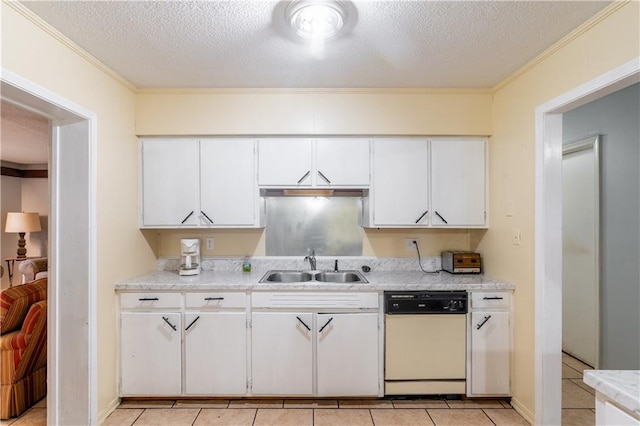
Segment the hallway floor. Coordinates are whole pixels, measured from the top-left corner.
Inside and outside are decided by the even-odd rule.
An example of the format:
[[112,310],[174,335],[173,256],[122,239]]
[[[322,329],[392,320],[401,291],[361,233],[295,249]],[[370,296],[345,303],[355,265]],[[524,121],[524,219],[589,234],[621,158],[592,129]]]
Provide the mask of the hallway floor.
[[[255,426],[269,425],[286,426],[340,426],[380,426],[427,425],[434,426],[474,426],[478,425],[513,426],[529,424],[508,404],[507,400],[497,399],[442,400],[438,399],[394,400],[351,400],[319,399],[313,400],[267,399],[263,400],[180,399],[176,400],[125,400],[106,420],[105,425],[126,426],[196,425]],[[595,425],[595,391],[582,382],[582,371],[591,367],[564,353],[562,359],[562,426],[584,426]],[[18,418],[0,421],[0,426],[46,426],[46,400],[42,400]]]
[[588,426],[595,425],[595,390],[583,382],[583,371],[586,369],[594,369],[587,365],[567,354],[563,352],[562,357],[562,426]]

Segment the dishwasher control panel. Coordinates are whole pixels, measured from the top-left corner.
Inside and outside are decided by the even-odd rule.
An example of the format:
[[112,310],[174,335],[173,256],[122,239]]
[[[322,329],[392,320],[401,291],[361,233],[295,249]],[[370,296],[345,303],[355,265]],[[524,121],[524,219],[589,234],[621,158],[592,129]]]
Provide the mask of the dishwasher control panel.
[[393,291],[384,293],[385,314],[466,314],[468,310],[468,295],[466,291]]

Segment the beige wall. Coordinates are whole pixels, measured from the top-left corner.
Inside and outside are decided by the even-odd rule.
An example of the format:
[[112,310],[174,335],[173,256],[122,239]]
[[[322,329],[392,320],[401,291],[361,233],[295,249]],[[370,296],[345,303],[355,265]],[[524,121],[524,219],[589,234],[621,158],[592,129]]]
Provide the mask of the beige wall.
[[[415,250],[405,251],[405,238],[416,238],[419,243],[421,256],[439,256],[442,250],[476,250],[479,241],[486,230],[412,229],[366,229],[364,233],[363,246],[363,256],[390,257],[412,257],[417,256]],[[214,237],[214,250],[208,250],[201,246],[202,256],[243,256],[247,254],[255,256],[265,256],[264,229],[237,229],[221,230],[195,230],[191,231],[177,230],[147,230],[143,231],[155,253],[158,257],[165,256],[180,256],[180,238],[199,238],[204,244],[204,239],[208,237]]]
[[2,67],[53,92],[97,114],[97,235],[98,367],[98,412],[102,411],[117,398],[116,369],[116,309],[113,285],[115,281],[150,270],[155,266],[155,259],[149,246],[137,228],[137,143],[135,136],[135,93],[111,77],[34,23],[40,21],[28,19],[24,14],[31,15],[18,5],[2,2]]
[[363,135],[491,135],[491,112],[492,94],[485,90],[392,90],[375,92],[371,90],[300,90],[274,89],[261,91],[235,90],[205,90],[141,91],[137,99],[136,118],[136,131],[138,135],[250,135],[323,134]]
[[[486,273],[514,282],[516,288],[514,302],[514,364],[513,391],[514,401],[533,418],[535,381],[534,376],[534,328],[537,320],[534,316],[534,169],[535,108],[540,105],[622,64],[640,56],[639,2],[618,3],[606,11],[611,14],[595,25],[590,27],[546,58],[496,91],[493,108],[493,134],[490,144],[491,227],[482,240],[478,249],[485,254]],[[511,240],[513,227],[522,230],[522,246],[512,246]]]

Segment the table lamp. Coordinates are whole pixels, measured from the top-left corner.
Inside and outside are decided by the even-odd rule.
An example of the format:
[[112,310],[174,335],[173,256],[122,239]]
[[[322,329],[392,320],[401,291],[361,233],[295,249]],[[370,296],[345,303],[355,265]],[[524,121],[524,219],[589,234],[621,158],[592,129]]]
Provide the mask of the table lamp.
[[24,238],[26,232],[34,232],[41,231],[41,226],[39,216],[39,214],[34,212],[21,213],[15,212],[8,212],[6,221],[5,232],[10,233],[18,233],[19,237],[18,240],[17,259],[25,259],[27,250],[25,247],[26,246],[26,242]]

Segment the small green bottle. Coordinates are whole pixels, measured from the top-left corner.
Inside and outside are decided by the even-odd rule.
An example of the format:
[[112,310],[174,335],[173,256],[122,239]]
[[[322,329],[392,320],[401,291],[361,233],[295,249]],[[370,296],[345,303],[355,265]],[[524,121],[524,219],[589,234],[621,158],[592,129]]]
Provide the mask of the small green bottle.
[[252,267],[251,264],[249,256],[247,256],[249,255],[245,256],[242,265],[242,271],[245,272],[251,272]]

